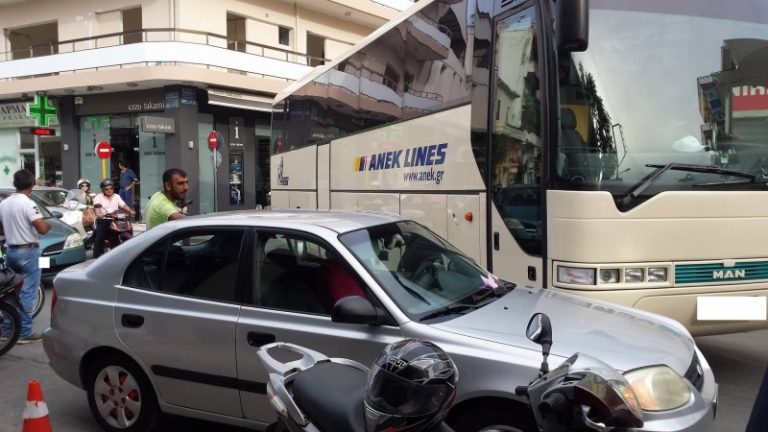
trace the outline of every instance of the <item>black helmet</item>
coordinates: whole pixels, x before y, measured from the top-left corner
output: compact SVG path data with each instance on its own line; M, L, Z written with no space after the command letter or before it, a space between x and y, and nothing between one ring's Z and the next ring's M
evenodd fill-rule
M390 430L399 430L412 432L426 430L435 426L443 420L455 397L458 378L458 370L446 352L433 343L421 340L407 339L387 346L373 365L369 374L364 399L367 432Z
M108 179L105 179L101 181L100 186L101 189L105 189L104 188L109 186L114 187L114 183L112 180Z
M89 180L86 178L81 178L77 183L77 187L80 188L83 184L87 184L90 189L90 187L91 185Z

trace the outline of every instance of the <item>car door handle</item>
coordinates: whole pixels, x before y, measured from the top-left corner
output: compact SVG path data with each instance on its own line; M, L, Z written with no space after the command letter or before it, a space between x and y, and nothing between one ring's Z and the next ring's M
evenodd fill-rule
M247 340L248 344L255 347L259 347L270 343L275 342L276 338L273 334L255 332L251 331L253 332L248 332L247 336Z
M139 315L131 314L123 314L121 318L121 322L124 327L135 328L141 327L144 321L144 317Z

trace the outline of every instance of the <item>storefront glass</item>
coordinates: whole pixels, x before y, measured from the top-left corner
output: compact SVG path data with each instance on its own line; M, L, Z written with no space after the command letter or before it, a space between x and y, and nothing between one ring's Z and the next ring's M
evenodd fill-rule
M199 182L200 214L215 212L214 201L214 170L213 166L214 160L214 155L217 155L217 161L221 164L221 155L218 151L214 152L209 149L207 143L208 135L213 129L214 124L213 115L200 113L198 119L198 144Z

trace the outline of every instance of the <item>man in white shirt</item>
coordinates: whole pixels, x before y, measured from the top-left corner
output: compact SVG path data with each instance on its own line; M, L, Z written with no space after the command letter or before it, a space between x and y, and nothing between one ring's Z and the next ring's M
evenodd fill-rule
M5 257L8 267L24 277L20 298L23 309L20 313L22 319L20 337L17 344L25 344L39 341L42 336L38 333L34 333L31 313L36 302L37 288L40 284L41 272L39 265L39 258L40 254L39 241L40 235L46 234L52 228L43 218L35 203L29 197L35 182L35 177L29 170L23 169L14 173L13 184L17 191L0 203L0 231L6 238L6 245L7 251Z
M135 211L125 203L121 197L114 192L114 183L108 179L104 179L100 184L102 192L93 199L97 217L96 224L96 229L94 236L93 257L97 258L104 253L104 247L111 221L110 219L106 219L100 218L106 214L114 212L121 209L130 214L135 216Z

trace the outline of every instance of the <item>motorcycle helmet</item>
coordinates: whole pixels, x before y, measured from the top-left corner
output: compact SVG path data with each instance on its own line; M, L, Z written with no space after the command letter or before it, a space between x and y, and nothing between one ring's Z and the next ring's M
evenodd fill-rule
M87 184L90 189L91 185L90 181L86 178L82 178L78 180L77 184L78 190L83 184Z
M448 354L431 342L412 339L406 339L387 346L374 363L369 373L364 397L365 417L367 432L392 431L406 431L411 432L428 430L442 421L451 405L455 396L458 377L458 370Z
M109 186L114 187L114 183L112 180L108 179L103 179L100 184L100 188L103 190L104 188Z

